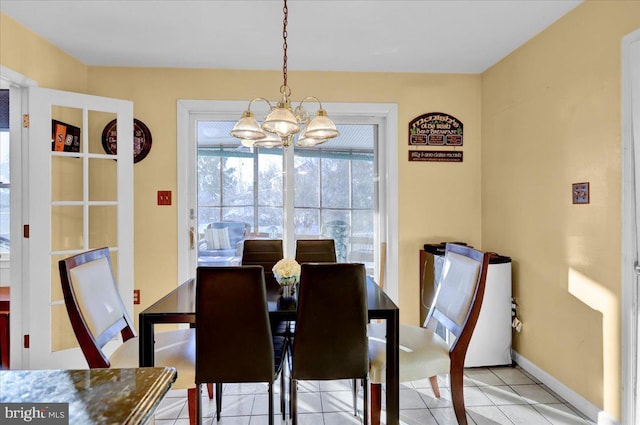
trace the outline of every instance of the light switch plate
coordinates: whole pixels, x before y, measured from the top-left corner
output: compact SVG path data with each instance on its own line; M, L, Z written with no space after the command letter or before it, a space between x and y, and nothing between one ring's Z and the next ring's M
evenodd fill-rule
M572 192L573 204L589 204L590 200L589 186L589 182L585 182L583 183L576 183L572 184Z

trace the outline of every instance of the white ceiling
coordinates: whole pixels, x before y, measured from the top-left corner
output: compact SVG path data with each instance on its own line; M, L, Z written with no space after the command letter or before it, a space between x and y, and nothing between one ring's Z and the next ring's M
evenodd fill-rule
M289 0L288 49L288 70L404 72L481 73L579 4L582 0L338 0ZM237 69L282 69L282 0L0 0L0 10L87 65L154 67L191 67Z

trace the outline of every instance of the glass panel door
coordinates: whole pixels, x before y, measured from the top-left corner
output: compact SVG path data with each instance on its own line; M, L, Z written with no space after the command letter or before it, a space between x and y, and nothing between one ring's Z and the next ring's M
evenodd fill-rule
M197 231L198 265L229 265L241 263L242 241L249 238L287 239L283 216L293 217L294 239L332 238L335 242L338 262L364 262L370 274L374 273L374 246L376 195L376 162L377 126L372 124L352 125L338 125L341 136L315 148L250 148L239 146L238 141L228 135L234 121L198 120L197 125ZM284 214L283 193L287 178L293 178L294 204L292 213ZM284 155L294 155L294 172L288 176L283 171Z
M70 368L87 367L70 324L61 289L58 265L59 260L83 251L104 247L111 250L112 268L126 306L132 314L133 270L133 107L132 102L31 87L29 91L29 206L28 210L29 240L29 252L25 283L30 306L25 311L25 334L29 334L28 368ZM113 119L118 119L118 143L121 147L116 155L104 153L101 139L103 127Z

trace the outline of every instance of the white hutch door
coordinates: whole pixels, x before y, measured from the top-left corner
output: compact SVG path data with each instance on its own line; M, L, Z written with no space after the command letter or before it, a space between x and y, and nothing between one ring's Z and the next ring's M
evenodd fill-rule
M25 249L22 287L23 347L23 368L34 369L61 368L85 368L86 363L77 343L68 318L61 288L58 265L59 260L82 251L106 246L110 248L114 274L126 306L131 314L133 307L133 102L40 88L28 88L28 124L24 124L28 137L28 194L24 194L26 216L24 242ZM116 118L118 147L116 156L106 154L102 144L103 128Z

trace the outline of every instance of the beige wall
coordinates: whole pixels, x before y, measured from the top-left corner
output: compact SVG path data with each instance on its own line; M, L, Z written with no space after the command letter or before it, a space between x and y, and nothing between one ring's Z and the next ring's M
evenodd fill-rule
M79 92L85 92L87 87L87 66L67 54L63 51L37 35L7 16L0 13L0 64L37 82L40 87Z
M399 159L399 278L401 319L405 322L418 324L418 253L424 242L457 239L480 245L480 75L393 74L373 73L319 73L290 71L289 79L294 101L306 95L318 95L323 102L374 102L395 103L399 105L398 153ZM156 190L176 190L176 99L247 100L256 96L276 99L281 82L281 72L90 67L89 72L89 93L134 100L135 116L149 126L153 136L153 147L147 158L135 165L135 264L136 286L142 288L142 307L169 290L176 282L176 207L156 207ZM447 112L461 119L465 125L464 146L464 162L460 164L408 163L408 122L415 117L429 111Z
M620 417L621 360L620 342L621 245L621 38L640 26L640 2L597 2L587 1L482 75L482 202L483 248L506 253L514 258L514 291L518 304L518 315L524 324L522 332L515 337L514 347L523 356L614 417ZM572 205L571 183L590 182L591 204Z

